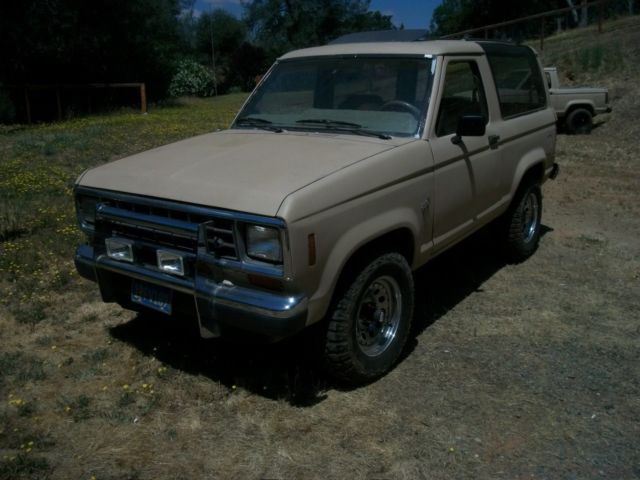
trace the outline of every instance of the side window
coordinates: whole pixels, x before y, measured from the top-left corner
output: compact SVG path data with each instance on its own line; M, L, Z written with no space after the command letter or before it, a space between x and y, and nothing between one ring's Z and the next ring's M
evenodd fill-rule
M537 110L546 106L546 93L541 73L535 56L531 50L525 47L513 46L496 46L494 51L488 51L488 57L496 85L500 107L503 118L508 118ZM519 83L512 81L517 76L524 80Z
M550 90L552 87L552 85L551 76L549 72L544 72L548 87Z
M476 62L470 61L457 61L448 63L445 74L443 95L440 102L436 124L436 136L442 137L456 132L459 117L467 115L482 115L487 122L488 116L487 103L480 73Z

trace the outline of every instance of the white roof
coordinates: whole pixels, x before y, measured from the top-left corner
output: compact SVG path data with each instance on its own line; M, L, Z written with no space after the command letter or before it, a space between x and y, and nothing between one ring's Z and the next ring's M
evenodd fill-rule
M292 51L281 56L281 60L297 58L320 56L351 55L366 55L370 54L391 55L426 55L481 54L485 52L477 42L461 40L436 40L434 41L396 42L375 42L361 43L339 44L314 47Z

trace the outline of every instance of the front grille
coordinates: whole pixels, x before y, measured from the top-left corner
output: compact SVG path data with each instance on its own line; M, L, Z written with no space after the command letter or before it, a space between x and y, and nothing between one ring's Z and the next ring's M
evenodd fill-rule
M139 226L134 226L112 222L108 227L111 236L123 237L134 240L142 241L192 253L196 253L197 247L197 238L192 236L184 235L179 235L157 229L153 229Z
M198 247L197 227L204 225L204 241L207 252L218 257L239 260L236 235L236 223L234 219L208 214L207 209L176 204L162 200L155 202L150 199L142 199L138 202L129 196L125 199L106 196L97 197L81 194L78 198L79 211L84 223L97 233L99 237L116 236L159 247L169 248L196 254ZM114 215L98 217L97 222L93 213L88 211L91 207L95 209L103 205L120 212ZM192 225L195 231L177 231L166 228L165 224L173 222ZM138 222L133 218L128 218L128 212L138 216L144 216L146 222Z
M177 209L172 209L164 207L159 207L118 200L102 199L99 201L103 201L116 208L129 211L153 216L184 221L191 223L198 224L203 223L211 218L203 215Z

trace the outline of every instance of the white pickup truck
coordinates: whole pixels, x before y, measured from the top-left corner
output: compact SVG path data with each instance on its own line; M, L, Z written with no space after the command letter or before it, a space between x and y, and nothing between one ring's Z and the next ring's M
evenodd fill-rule
M580 87L561 87L556 66L544 68L544 73L550 95L551 105L554 109L558 117L558 125L564 127L568 133L581 134L590 133L593 123L593 117L599 114L612 112L612 110L608 103L608 88Z

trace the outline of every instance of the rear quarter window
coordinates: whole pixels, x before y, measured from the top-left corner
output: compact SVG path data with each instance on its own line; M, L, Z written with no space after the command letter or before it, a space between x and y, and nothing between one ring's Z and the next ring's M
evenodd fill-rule
M510 118L545 108L547 103L545 89L541 72L535 55L531 49L522 46L499 44L483 44L495 81L502 118Z

